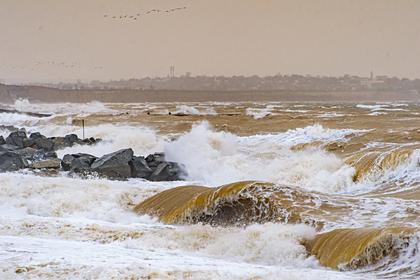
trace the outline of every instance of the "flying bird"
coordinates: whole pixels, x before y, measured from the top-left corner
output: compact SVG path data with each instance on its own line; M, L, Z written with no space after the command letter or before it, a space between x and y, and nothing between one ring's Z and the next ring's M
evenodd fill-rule
M103 17L106 18L118 19L119 18L120 20L127 19L135 21L139 19L139 18L142 14L141 12L137 12L136 14L128 15L112 15L104 14ZM155 9L151 9L143 13L145 15L157 14L162 12L169 13L175 12L184 9L188 8L184 6L185 7L176 7L169 9L165 10Z

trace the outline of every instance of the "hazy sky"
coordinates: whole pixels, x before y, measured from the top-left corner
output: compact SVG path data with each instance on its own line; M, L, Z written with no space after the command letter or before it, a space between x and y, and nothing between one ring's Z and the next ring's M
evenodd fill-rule
M286 74L290 73L330 75L354 74L366 76L372 70L377 74L396 75L401 77L420 78L420 1L412 0L241 0L234 1L224 0L130 0L107 1L95 0L0 0L0 79L7 82L91 80L168 75L170 65L174 65L177 76L188 71L195 75L202 74L215 75L268 75L279 73ZM167 14L142 15L151 8L164 10L183 6L188 8ZM138 13L142 14L137 21L124 19L111 19L113 15L134 15Z

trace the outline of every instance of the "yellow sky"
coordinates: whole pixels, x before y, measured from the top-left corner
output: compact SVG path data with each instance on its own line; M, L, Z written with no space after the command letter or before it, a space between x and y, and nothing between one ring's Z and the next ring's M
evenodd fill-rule
M95 79L118 79L122 78L167 75L170 65L175 65L176 74L182 74L188 71L196 75L203 74L240 75L290 73L330 75L355 74L367 76L372 69L376 74L396 75L401 77L420 78L420 1L414 0L250 0L233 1L225 0L173 0L169 1L153 0L121 0L115 1L85 0L0 0L0 79L7 82L88 80ZM188 8L171 13L142 15L150 9L164 10L183 6ZM138 13L142 14L137 21L112 19L113 15L134 15Z

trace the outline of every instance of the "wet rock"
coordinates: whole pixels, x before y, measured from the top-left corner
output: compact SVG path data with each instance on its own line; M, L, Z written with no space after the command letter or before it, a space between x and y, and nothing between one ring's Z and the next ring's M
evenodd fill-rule
M160 164L159 164L155 170L154 170L149 179L152 181L172 181L181 180L182 175L183 175L181 167L177 164L173 162L164 162Z
M95 158L91 159L86 157L79 157L81 158L76 158L72 161L71 165L70 170L77 173L88 173L91 169L90 167Z
M27 161L22 157L18 154L13 152L7 151L5 152L0 152L0 171L16 171L27 167L28 165Z
M41 149L45 151L53 151L54 149L54 145L53 141L47 138L43 137L39 137L39 138L32 139L33 141L33 147L36 147L37 149Z
M156 153L148 155L145 159L149 167L154 168L155 168L162 163L165 162L165 158L164 153Z
M2 130L6 130L11 131L9 132L17 131L20 129L16 127L11 125L0 125L0 129ZM1 113L1 109L0 111Z
M43 156L43 152L39 150L29 147L13 151L18 154L24 158L28 160L35 160L40 158Z
M72 146L76 143L80 143L81 141L76 134L68 134L70 135L65 135L64 138L64 142L66 145L67 146Z
M39 132L33 132L35 133L31 133L29 138L34 140L37 139L45 139L46 137Z
M53 146L52 150L58 150L69 146L67 145L64 139L64 137L49 137L51 138L47 138L47 140L51 141L51 142Z
M0 136L0 145L2 145L6 143L6 142L3 136Z
M75 144L86 145L90 145L95 144L101 139L96 139L92 137L87 139L82 140L75 134L70 134L63 137L47 137L38 132L34 132L30 134L29 139L27 136L25 130L21 129L10 133L8 137L4 140L4 138L0 138L0 145L8 144L22 148L29 147L37 149L41 149L46 152L53 151L64 148L73 146ZM4 144L2 140L5 142Z
M24 148L24 140L27 139L27 136L25 131L21 130L17 131L15 131L9 134L9 135L6 139L6 143L10 145L14 145L19 147Z
M97 159L92 163L91 167L92 171L97 172L99 175L114 179L122 179L131 177L131 170L130 163L132 159L133 155L133 149L123 149L112 153L108 154L101 157Z
M144 157L141 156L137 157L135 155L130 163L131 169L131 177L138 178L143 178L148 179L149 177L153 172L153 171L148 165Z
M94 156L89 154L78 153L80 154L68 154L63 157L62 164L63 170L68 171L73 171L77 173L84 173L90 171L90 167L93 162L98 158Z
M51 158L53 159L40 160L42 161L35 162L30 165L31 168L36 169L46 169L44 168L51 169L56 169L60 168L61 162L61 160L57 158Z
M23 147L33 147L34 145L34 141L33 139L25 138L27 139L23 139Z
M44 158L57 158L57 153L53 151L48 152L44 153Z
M85 144L90 145L95 144L101 141L101 139L97 138L96 139L92 137L88 138L86 138L80 141L82 142L79 144Z
M62 160L61 164L64 171L68 171L71 169L71 165L72 161L76 158L73 155L67 154L62 158Z
M0 145L0 152L3 151L12 151L20 149L20 147L14 145L6 144L2 144L4 145Z

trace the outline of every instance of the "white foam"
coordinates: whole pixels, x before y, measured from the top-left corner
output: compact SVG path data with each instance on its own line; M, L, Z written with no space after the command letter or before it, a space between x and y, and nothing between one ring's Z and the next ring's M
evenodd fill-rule
M0 187L0 267L3 273L13 273L17 267L33 267L29 275L43 277L47 275L56 278L79 278L99 277L108 278L114 275L121 277L128 277L134 273L141 275L162 275L162 277L187 274L206 279L210 275L214 278L243 278L252 275L269 279L276 275L293 275L292 279L302 277L302 271L310 271L329 277L338 275L321 268L313 257L308 258L305 249L299 242L303 239L312 238L315 233L314 229L305 225L288 225L274 224L254 225L244 228L226 228L201 225L187 226L164 226L147 217L137 215L131 211L132 206L150 195L180 183L154 183L137 180L122 182L95 179L85 180L59 177L49 178L13 173L2 174L2 183Z
M356 107L359 108L363 109L367 109L373 112L380 111L408 111L407 109L399 108L394 108L397 107L405 107L409 105L405 104L362 104L357 104Z
M353 169L343 164L342 160L330 153L317 149L294 152L290 150L290 146L300 143L312 142L316 140L331 141L343 140L345 136L356 132L352 130L341 130L325 129L319 125L288 131L284 133L243 137L224 132L217 132L212 129L207 122L194 125L192 130L175 141L165 145L165 152L168 159L184 164L188 173L188 180L196 180L213 186L241 180L260 180L301 186L305 188L328 192L344 190L351 184L352 180Z
M317 117L322 118L333 118L345 116L345 114L334 112L326 112L321 114Z
M103 141L95 145L87 146L89 145L77 145L60 150L57 153L60 157L66 154L83 152L84 153L88 153L96 156L100 156L121 149L132 148L136 155L145 155L156 152L162 151L164 144L168 141L169 137L167 136L160 136L152 129L146 127L123 124L116 125L110 124L102 124L93 126L89 125L85 126L85 138L91 137L103 139ZM82 139L82 128L77 126L69 125L41 125L39 126L26 129L31 132L38 131L49 137L54 136L61 136L72 133L76 134Z
M184 165L188 173L188 179L202 184L219 185L235 181L252 179L297 185L313 190L330 192L335 191L346 191L351 184L353 169L347 166L338 158L332 154L319 149L307 150L295 152L290 150L291 145L316 141L345 141L348 135L364 133L364 130L339 129L329 129L316 125L290 130L283 133L240 137L230 133L214 131L206 122L194 125L190 131L182 135L175 141L171 141L168 136L161 136L152 129L121 124L117 125L106 124L85 127L86 137L100 138L104 140L96 145L73 146L57 152L60 158L66 154L82 152L100 156L124 148L132 148L136 155L144 155L164 151L168 160L178 162ZM71 133L75 133L82 137L80 128L68 125L57 126L43 125L32 129L48 136L60 136Z
M398 192L401 191L403 187L405 191L412 188L416 188L420 180L420 150L416 148L412 153L407 160L396 166L393 166L387 169L383 170L382 168L373 166L369 173L364 176L354 187L353 190L360 192L368 192L382 187L382 182L387 182L388 184L395 183L399 188L394 191Z
M265 108L247 108L246 111L246 115L250 116L257 120L260 119L264 118L271 115L272 113L272 109L267 107Z
M13 113L0 113L0 124L3 125L9 125L19 127L29 127L37 125L41 123L47 122L52 118L50 117L40 117L30 116L25 114Z
M99 113L103 113L112 114L118 112L109 108L104 104L98 101L93 101L86 103L32 103L25 99L17 99L12 106L13 109L23 112L43 113L64 115L68 115L70 114L80 116L85 116L90 114Z
M8 210L8 216L12 210L17 216L29 214L30 215L64 217L82 217L92 219L99 219L112 222L134 222L139 217L127 211L122 207L121 201L127 196L137 196L136 201L141 200L152 193L156 192L170 186L179 185L179 183L162 183L158 184L140 180L131 180L127 182L111 181L103 179L94 179L88 180L68 178L63 176L48 178L33 175L29 175L18 173L6 173L0 175L2 183L0 186L1 193L0 198L2 211Z
M374 111L370 113L367 115L375 116L382 115L386 115L387 113L386 112L378 111Z
M185 105L178 105L177 104L176 109L173 113L174 114L196 115L217 115L216 111L213 108L209 107L201 107L199 110L198 107L197 107Z
M27 267L31 268L28 274L31 278L78 279L129 279L133 278L156 279L247 279L251 278L260 279L319 279L358 279L351 274L342 273L321 269L263 266L235 261L222 260L206 257L186 254L185 252L170 252L152 249L138 248L134 249L114 244L95 244L84 242L65 241L61 240L8 236L3 236L0 240L0 266L2 279L14 279L16 267L21 267L22 272Z

